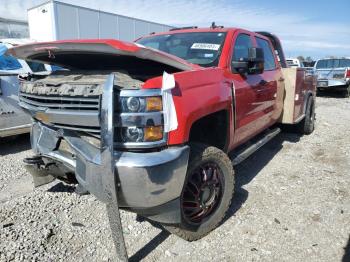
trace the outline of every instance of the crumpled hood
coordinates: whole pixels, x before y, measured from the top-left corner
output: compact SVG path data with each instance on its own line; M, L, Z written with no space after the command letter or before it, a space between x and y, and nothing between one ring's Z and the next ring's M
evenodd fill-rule
M192 70L196 68L200 68L200 66L192 64L180 58L160 51L137 44L110 39L101 39L97 40L69 40L49 42L26 44L9 49L7 53L21 59L36 61L49 64L53 64L68 68L87 70L94 69L109 69L109 67L116 69L127 70L127 67L140 66L145 65L155 67L165 67L164 70L173 71L185 71Z

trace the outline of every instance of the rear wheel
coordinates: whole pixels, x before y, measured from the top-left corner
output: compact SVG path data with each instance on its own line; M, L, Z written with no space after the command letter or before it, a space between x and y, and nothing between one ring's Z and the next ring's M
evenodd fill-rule
M297 124L293 126L291 131L307 135L312 133L314 131L315 125L315 101L313 97L311 96L310 96L307 101L306 110L304 119Z
M226 154L217 148L200 144L192 144L188 170L186 179L181 197L181 206L182 220L181 224L174 226L165 226L170 232L175 234L188 241L193 241L202 238L219 225L223 219L230 206L234 190L234 173L232 163Z

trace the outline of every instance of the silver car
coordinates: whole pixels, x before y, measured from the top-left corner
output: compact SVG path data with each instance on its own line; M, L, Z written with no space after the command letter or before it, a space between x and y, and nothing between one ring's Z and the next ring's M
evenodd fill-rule
M19 60L13 57L2 54L0 57L0 138L29 132L31 125L31 119L21 108L18 104L18 98L19 84L18 75L23 74L36 72L41 72L44 74L52 70L51 66L46 65L34 62L27 62L23 60ZM16 39L8 39L4 40L0 40L0 48L5 49L20 44L24 43L27 41Z
M345 58L337 59L332 58L328 59L321 59L316 62L315 66L315 70L317 77L317 90L321 91L326 90L332 90L342 92L346 97L350 97L350 58Z

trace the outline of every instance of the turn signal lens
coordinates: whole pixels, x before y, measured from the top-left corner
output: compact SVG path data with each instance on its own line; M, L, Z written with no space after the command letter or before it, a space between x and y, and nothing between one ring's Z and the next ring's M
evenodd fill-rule
M163 127L161 126L153 126L151 127L145 127L144 130L144 141L147 142L158 141L163 139Z
M147 97L146 100L146 111L162 111L162 98L160 97Z

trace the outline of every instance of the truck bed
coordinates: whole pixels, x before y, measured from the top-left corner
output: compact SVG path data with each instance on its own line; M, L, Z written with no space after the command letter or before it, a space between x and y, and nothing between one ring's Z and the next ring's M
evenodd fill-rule
M282 68L282 73L284 78L284 82L280 83L284 85L284 95L283 112L279 121L280 123L287 124L294 124L299 122L304 117L305 111L305 101L308 91L315 92L315 79L314 75L308 73L305 69L301 68Z

